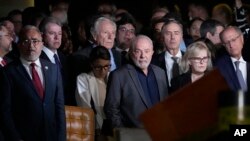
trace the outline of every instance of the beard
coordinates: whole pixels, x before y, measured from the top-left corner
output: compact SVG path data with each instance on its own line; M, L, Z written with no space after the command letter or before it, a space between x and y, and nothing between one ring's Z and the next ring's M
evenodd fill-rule
M137 60L133 58L132 59L133 61L136 66L141 69L145 69L148 68L148 67L150 63L149 61L143 60Z

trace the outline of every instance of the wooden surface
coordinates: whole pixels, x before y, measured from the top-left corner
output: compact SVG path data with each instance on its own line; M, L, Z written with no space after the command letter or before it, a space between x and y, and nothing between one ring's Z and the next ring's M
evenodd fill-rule
M164 101L156 105L142 114L140 117L146 129L149 133L153 141L172 141L181 140L193 134L198 134L216 125L218 118L217 97L219 92L229 90L225 80L220 74L218 70L214 70L199 80L177 91L170 96Z

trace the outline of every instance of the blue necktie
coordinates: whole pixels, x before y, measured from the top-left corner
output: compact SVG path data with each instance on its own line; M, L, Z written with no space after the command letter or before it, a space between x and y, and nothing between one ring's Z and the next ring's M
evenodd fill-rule
M58 57L57 54L54 54L55 63L57 64L60 69L62 68L60 67L62 67Z
M242 74L241 70L239 69L239 65L240 61L235 61L234 64L235 62L236 69L236 73L240 84L241 88L243 91L247 91L247 87Z

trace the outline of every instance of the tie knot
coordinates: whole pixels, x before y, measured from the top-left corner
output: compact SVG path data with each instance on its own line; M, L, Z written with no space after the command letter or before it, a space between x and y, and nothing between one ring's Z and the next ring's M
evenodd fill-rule
M35 67L36 65L33 61L30 65L31 67Z
M1 64L5 66L7 64L5 60L3 59L2 58Z
M236 61L234 62L237 70L239 67L240 61Z
M178 58L179 57L171 57L175 64L176 62L177 64Z

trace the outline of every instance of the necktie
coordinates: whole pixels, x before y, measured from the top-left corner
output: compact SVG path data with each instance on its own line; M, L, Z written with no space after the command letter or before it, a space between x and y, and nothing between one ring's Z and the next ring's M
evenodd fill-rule
M31 66L32 80L35 87L41 99L43 100L44 96L44 91L41 81L37 72L35 68L36 64L35 63L31 63L30 66Z
M242 74L241 70L239 69L239 65L240 61L236 61L234 62L236 67L236 72L240 85L242 90L245 91L247 90L247 87Z
M1 62L1 63L3 66L7 65L7 63L3 58Z
M60 69L61 69L61 64L57 55L58 54L54 54L55 63L57 64Z
M177 60L178 62L178 57L172 57L173 61L174 61L172 69L172 78L174 78L179 75L179 66Z

